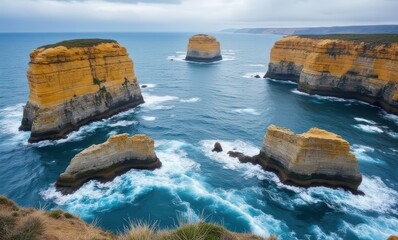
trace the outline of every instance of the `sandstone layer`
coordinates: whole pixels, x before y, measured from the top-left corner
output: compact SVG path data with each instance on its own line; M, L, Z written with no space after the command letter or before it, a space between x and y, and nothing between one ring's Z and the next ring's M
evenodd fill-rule
M203 34L199 34L191 37L188 44L187 53L185 60L189 61L202 62L211 62L223 60L222 59L220 47L220 43L214 37L207 35Z
M60 139L70 132L89 122L107 117L119 112L136 106L144 102L141 91L134 72L133 63L128 54L126 48L112 40L90 39L65 41L57 44L40 47L30 53L30 61L27 75L30 91L29 98L24 108L24 112L20 130L31 130L30 143L48 139Z
M324 39L313 39L304 37L292 36L277 41L271 51L269 67L265 77L281 80L290 80L298 83L298 89L311 94L328 95L340 97L358 99L379 106L392 113L398 113L398 43L385 43Z
M73 158L64 173L62 173L56 183L57 188L64 187L75 189L79 187L85 182L91 179L110 180L119 174L127 171L132 168L141 169L153 169L161 167L161 163L154 152L154 140L144 135L135 135L129 138L127 134L122 134L118 135L112 136L105 142L98 145L93 145L79 153Z
M282 182L292 183L296 185L305 186L322 185L334 187L342 187L355 192L363 179L358 169L358 162L354 154L351 153L349 143L340 136L330 132L316 128L312 128L307 132L300 134L296 134L288 129L270 125L264 137L262 148L257 159L258 163L266 169L275 171L280 177Z

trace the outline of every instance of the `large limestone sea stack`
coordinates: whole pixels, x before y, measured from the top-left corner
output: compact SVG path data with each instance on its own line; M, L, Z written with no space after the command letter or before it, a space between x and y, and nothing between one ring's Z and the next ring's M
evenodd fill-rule
M307 93L358 99L381 107L390 112L398 114L398 35L311 35L306 36L290 36L277 41L271 51L270 63L265 77L281 80L290 80L298 83L298 89Z
M292 183L296 185L303 186L324 185L334 187L342 187L356 192L362 180L362 177L358 169L358 162L354 154L351 153L349 143L340 136L330 132L316 128L312 128L307 132L300 134L296 134L288 129L270 125L264 137L262 148L257 160L259 164L265 168L276 172L283 182Z
M189 61L200 62L211 62L223 60L222 59L220 47L220 43L214 37L204 34L199 34L192 36L189 40L188 46L187 53L185 60Z
M27 74L30 92L28 101L24 108L21 130L31 130L30 143L48 139L57 139L65 137L68 133L91 121L98 120L136 106L144 102L134 71L133 64L125 48L113 40L95 39L81 39L65 41L40 47L31 52L29 67Z
M144 135L135 135L129 138L127 134L121 134L119 135L112 136L105 142L98 145L93 145L79 153L73 158L64 173L62 173L56 183L57 188L70 188L74 189L79 187L85 182L91 179L110 180L119 174L124 172L132 168L141 169L152 169L159 168L161 164L154 151L154 140Z

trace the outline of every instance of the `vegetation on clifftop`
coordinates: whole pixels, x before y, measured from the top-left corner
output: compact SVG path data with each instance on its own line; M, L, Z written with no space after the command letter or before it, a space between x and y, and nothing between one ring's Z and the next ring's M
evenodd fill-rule
M176 229L172 230L156 230L156 224L148 224L144 222L133 222L126 228L125 232L119 235L109 232L97 227L86 223L77 217L58 209L48 212L41 209L26 208L21 208L4 196L0 196L0 238L6 240L23 240L50 239L64 239L107 240L275 240L278 238L271 236L268 238L264 238L251 234L237 233L231 232L222 226L215 224L202 221L196 222L185 222L181 221Z
M360 42L371 43L387 44L394 43L398 43L398 34L326 34L322 35L297 35L302 38L319 39L344 40Z
M44 45L37 48L43 48L45 49L57 47L59 46L63 46L67 48L80 47L90 47L98 45L102 43L117 43L117 41L110 39L75 39L71 40L67 40L63 41L53 44Z

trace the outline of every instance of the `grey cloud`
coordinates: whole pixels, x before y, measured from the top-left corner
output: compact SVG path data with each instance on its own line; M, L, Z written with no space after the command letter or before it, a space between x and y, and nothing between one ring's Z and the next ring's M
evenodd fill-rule
M351 25L398 24L398 16L395 11L398 7L398 0L261 0L0 0L0 31L26 31L25 29L32 31L214 31L227 28L262 27L305 27Z
M181 0L102 0L102 1L114 3L128 3L132 4L143 3L148 3L167 4L177 4L181 3ZM70 2L77 1L82 2L95 1L97 0L51 0L51 1Z

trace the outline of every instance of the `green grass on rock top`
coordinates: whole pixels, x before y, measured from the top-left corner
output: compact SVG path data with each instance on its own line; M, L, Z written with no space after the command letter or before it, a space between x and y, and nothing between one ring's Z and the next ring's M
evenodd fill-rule
M398 34L325 34L321 35L298 35L298 36L303 38L318 39L325 39L340 40L344 40L360 42L371 43L378 43L383 44L398 43Z
M102 43L117 43L117 41L110 39L99 39L93 38L95 39L79 39L67 40L63 41L53 44L44 45L37 48L43 48L45 49L52 48L60 46L63 46L67 48L80 47L92 47L98 45Z

